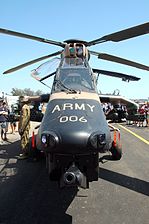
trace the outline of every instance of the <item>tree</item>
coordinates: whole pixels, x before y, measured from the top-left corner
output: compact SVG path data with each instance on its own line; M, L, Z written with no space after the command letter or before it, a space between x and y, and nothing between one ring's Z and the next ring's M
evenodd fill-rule
M29 88L26 88L22 90L23 89L13 88L12 89L11 94L14 96L26 96L24 95L29 96L37 95L41 95L44 93L40 90L34 91Z
M24 91L20 89L16 88L12 88L11 94L14 96L19 96L24 95Z
M37 90L35 93L35 95L39 96L37 95L42 95L44 93L40 90Z

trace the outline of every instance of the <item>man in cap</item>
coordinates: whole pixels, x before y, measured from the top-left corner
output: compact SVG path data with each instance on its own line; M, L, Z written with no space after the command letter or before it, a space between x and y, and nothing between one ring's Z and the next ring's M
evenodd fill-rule
M19 133L21 137L21 143L22 153L20 154L19 159L26 159L28 157L29 143L29 138L30 122L30 112L29 101L27 97L21 96L20 99L19 98L21 108L20 115L19 123L18 127Z

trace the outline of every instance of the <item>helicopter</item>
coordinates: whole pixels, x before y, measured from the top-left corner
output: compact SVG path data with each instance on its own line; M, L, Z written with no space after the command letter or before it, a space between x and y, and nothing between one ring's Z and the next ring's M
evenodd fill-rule
M128 99L123 96L122 97L119 93L121 92L117 89L111 94L104 94L100 93L100 98L101 102L103 105L103 109L105 113L106 117L106 119L110 122L116 123L120 123L124 121L126 121L129 116L129 115L133 115L137 114L139 108L139 104L137 103L133 100ZM104 106L104 105L106 105L105 109Z
M61 47L63 49L53 53L30 61L5 71L4 74L10 73L29 65L55 56L60 55L61 59L56 71L37 81L42 82L49 77L54 76L54 80L50 94L44 94L38 97L29 97L30 101L46 102L47 106L46 111L41 121L35 140L36 148L40 151L44 150L46 157L46 166L48 170L49 177L51 181L58 181L60 188L66 187L77 186L85 189L89 187L89 183L93 181L98 181L99 173L99 154L102 153L110 152L113 159L118 160L122 158L122 148L118 141L114 141L116 136L112 140L111 130L118 131L110 125L108 123L104 114L97 88L97 79L100 74L120 78L124 81L138 81L139 78L131 75L110 71L92 68L89 66L89 60L92 54L100 59L111 61L149 71L149 66L128 60L112 55L89 50L89 47L110 41L117 42L143 35L149 33L149 22L107 35L91 41L88 41L73 39L66 40L61 42L1 28L0 29L0 33L29 39Z

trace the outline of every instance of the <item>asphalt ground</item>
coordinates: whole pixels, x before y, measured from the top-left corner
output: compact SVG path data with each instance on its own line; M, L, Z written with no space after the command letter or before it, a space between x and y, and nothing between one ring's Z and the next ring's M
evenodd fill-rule
M0 146L0 224L76 224L141 224L149 224L149 127L138 127L135 125L120 124L112 124L121 130L121 142L123 150L123 158L119 161L113 161L108 153L100 155L99 170L99 181L90 183L90 188L86 190L81 189L71 188L60 190L55 182L50 182L46 171L44 158L37 162L32 162L29 160L18 160L17 156L20 152L20 140L19 135L16 131L15 135L7 133L9 141ZM33 127L36 125L33 123Z

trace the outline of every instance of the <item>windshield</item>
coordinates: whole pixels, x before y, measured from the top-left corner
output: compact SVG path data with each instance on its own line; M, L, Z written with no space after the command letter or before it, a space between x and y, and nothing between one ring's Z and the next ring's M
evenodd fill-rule
M64 58L62 66L66 68L67 66L67 68L75 66L74 67L78 66L76 67L86 67L86 63L85 60L81 59L83 58L77 57L73 57L71 58Z
M39 66L33 70L31 72L31 76L37 80L39 80L56 71L56 70L60 63L60 58L56 57L52 59L44 63L43 63Z
M56 75L54 85L54 91L64 91L69 88L69 89L73 90L84 91L94 91L95 88L94 87L92 78L91 74L87 68L61 68Z

